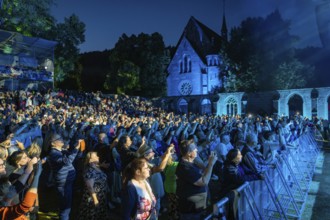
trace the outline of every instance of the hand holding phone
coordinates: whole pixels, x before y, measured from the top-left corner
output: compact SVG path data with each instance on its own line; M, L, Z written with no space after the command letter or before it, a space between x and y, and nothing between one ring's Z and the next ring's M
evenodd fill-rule
M210 162L208 163L214 165L218 158L216 152L212 151L211 151L208 162Z

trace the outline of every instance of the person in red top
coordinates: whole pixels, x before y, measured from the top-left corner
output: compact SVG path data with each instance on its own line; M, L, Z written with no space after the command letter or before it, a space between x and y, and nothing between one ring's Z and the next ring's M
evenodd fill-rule
M22 202L19 204L13 206L5 207L0 207L0 219L3 220L9 220L7 219L16 220L25 220L27 219L25 215L30 209L33 206L36 199L39 180L40 175L42 170L41 162L40 160L37 164L36 168L34 171L34 178L29 189L26 194ZM4 161L0 158L0 175L4 175L6 174Z

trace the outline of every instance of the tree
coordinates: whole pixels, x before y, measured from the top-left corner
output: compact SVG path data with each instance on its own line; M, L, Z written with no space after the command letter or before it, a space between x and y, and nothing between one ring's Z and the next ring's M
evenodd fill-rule
M256 75L252 74L254 73L253 67L255 67L257 62L257 61L254 56L250 58L249 63L251 62L247 71L243 73L240 65L232 61L229 57L226 52L225 53L226 48L223 48L220 53L220 56L222 59L220 66L220 76L219 76L223 83L223 87L222 88L218 88L219 91L213 91L216 92L226 92L249 91L255 91L256 83ZM254 62L256 63L251 63Z
M57 35L55 40L59 43L58 44L55 50L55 58L56 56L55 65L55 81L59 82L63 81L68 75L74 71L75 64L78 60L79 56L79 51L78 46L85 41L85 34L84 36L85 28L85 24L79 20L78 16L73 14L68 18L64 18L64 23L60 23L56 25Z
M278 73L276 72L281 65L295 59L295 53L294 44L298 39L297 37L290 34L290 21L283 20L278 10L276 10L265 18L249 18L243 21L240 26L232 29L231 34L231 39L228 46L228 56L236 63L240 66L240 74L236 76L237 84L238 82L237 88L246 91L271 90L278 89L279 83L275 81L279 79L274 77ZM293 85L294 81L289 83ZM306 65L304 68L308 68Z
M314 72L314 68L311 66L302 64L301 62L296 59L294 59L287 62L282 63L278 68L275 73L276 73L274 77L275 79L276 87L279 89L284 89L301 88L307 85L307 80L311 79L312 73Z
M142 33L137 36L133 35L129 37L125 34L120 37L113 50L111 51L110 62L111 67L107 75L106 81L104 85L106 89L111 89L114 84L119 85L120 78L118 75L122 70L123 65L126 66L128 62L139 68L138 75L136 71L128 72L120 77L128 77L128 74L133 74L132 78L134 82L137 76L138 83L130 91L134 94L144 96L152 97L165 95L166 87L166 81L165 70L166 66L169 62L169 54L165 48L162 36L158 33L154 33L150 35ZM120 91L126 91L127 89L121 88Z
M123 94L134 95L134 90L139 90L139 78L140 68L133 63L125 60L120 67L117 73L118 78L117 91L115 91L119 94Z
M31 0L27 1L19 0L12 0L8 1L2 1L2 7L0 11L0 16L1 20L0 25L1 28L10 31L17 32L21 33L26 36L41 37L46 38L53 29L55 25L55 20L53 16L51 16L50 11L51 6L54 4L54 0Z
M19 0L12 0L8 1L2 1L2 7L0 11L0 16L1 20L0 27L3 29L20 33L26 36L39 37L59 42L55 50L55 81L60 82L64 80L69 74L74 72L75 64L79 56L79 51L78 46L84 42L85 38L84 34L85 30L85 24L79 20L79 19L76 15L72 15L64 20L64 23L59 23L57 24L54 18L50 13L50 7L54 4L54 0L31 0L27 1Z

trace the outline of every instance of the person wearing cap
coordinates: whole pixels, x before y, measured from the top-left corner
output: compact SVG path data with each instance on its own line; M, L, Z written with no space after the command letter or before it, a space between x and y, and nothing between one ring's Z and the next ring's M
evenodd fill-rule
M180 143L180 149L182 157L178 165L176 170L177 182L177 186L176 193L178 197L178 206L180 214L180 219L198 220L201 218L202 214L206 207L207 195L207 187L211 178L213 166L217 160L217 156L213 151L209 157L207 166L205 170L201 174L199 167L193 162L196 157L198 152L197 147L193 140L186 140Z
M51 149L48 158L49 163L54 176L57 190L59 196L60 208L60 212L59 214L60 220L68 220L70 214L72 202L72 193L73 183L76 176L76 172L74 167L72 163L77 155L81 140L79 140L77 146L71 150L63 150L64 144L64 140L60 135L55 133L51 137Z

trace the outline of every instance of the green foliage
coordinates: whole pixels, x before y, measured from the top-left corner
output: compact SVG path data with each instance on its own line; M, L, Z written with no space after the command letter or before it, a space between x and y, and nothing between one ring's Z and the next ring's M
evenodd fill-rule
M220 76L222 80L223 84L223 88L222 88L221 92L226 92L249 91L255 91L256 85L256 75L254 74L255 70L252 68L256 68L258 61L259 60L254 57L250 57L249 63L249 67L246 72L242 72L242 70L241 66L236 63L235 63L230 59L225 51L225 47L220 53L222 60L220 67Z
M50 13L50 9L54 4L54 0L31 0L27 1L19 0L11 0L9 1L3 1L2 7L0 11L0 16L1 20L0 24L0 28L10 31L21 33L26 36L39 37L51 40L57 41L58 44L55 50L55 83L63 81L66 77L72 78L68 75L75 71L75 64L79 56L79 51L78 46L85 41L84 31L85 33L85 24L79 20L79 19L76 15L72 15L64 20L64 23L56 23L55 19Z
M314 67L307 65L302 64L301 62L296 59L292 59L292 60L285 62L280 65L279 66L275 73L276 73L274 77L275 77L276 87L279 89L303 88L307 84L307 80L311 79L312 75L314 71Z
M62 89L77 90L81 91L83 89L81 80L82 76L82 72L83 68L80 62L76 62L74 65L74 70L68 73L66 77L61 81L57 81L58 85L58 87L62 88Z
M117 93L120 94L125 94L134 95L133 89L139 89L139 78L140 68L137 66L132 62L125 60L119 68L117 74L118 72L118 76Z
M1 10L0 11L1 22L0 27L3 29L7 30L21 33L26 36L41 37L46 38L48 32L52 30L55 24L55 20L53 16L50 15L50 7L54 4L54 0L31 0L27 1L19 0L12 0L8 1L3 1Z
M159 33L154 33L150 35L142 33L137 36L133 35L129 37L125 34L122 35L111 52L110 58L110 68L105 80L104 87L109 90L113 90L114 85L119 85L116 90L124 93L128 92L132 94L152 97L165 95L166 89L166 81L165 70L166 66L169 62L169 55L166 51L162 37ZM122 84L122 78L129 79L131 86L127 87L127 85ZM123 71L123 66L126 70L128 62L132 68L130 71ZM134 67L132 66L138 67L138 71Z
M85 41L84 31L85 33L85 24L79 20L78 16L73 14L69 17L64 19L64 23L60 23L56 25L56 30L57 35L55 40L59 43L58 44L55 50L55 56L56 58L55 63L55 67L57 71L55 71L55 80L61 82L66 78L70 72L74 71L75 65L78 59L79 55L79 51L78 46Z
M280 66L289 60L295 59L294 48L294 43L299 39L295 36L289 34L290 26L290 22L282 19L278 9L265 18L249 18L243 21L240 26L232 29L231 32L231 39L228 48L228 56L236 63L240 65L240 70L236 77L237 83L237 89L243 91L247 91L270 90L279 89L281 84L279 81L281 81L279 77L275 77ZM288 82L289 85L294 85L295 82ZM295 77L287 79L292 81ZM303 76L302 80L307 80ZM297 74L299 73L294 71L293 73Z

